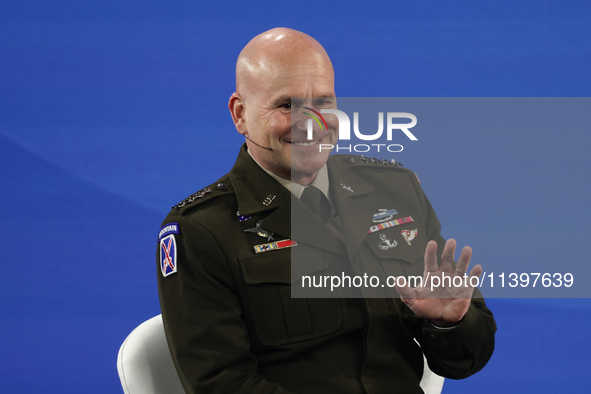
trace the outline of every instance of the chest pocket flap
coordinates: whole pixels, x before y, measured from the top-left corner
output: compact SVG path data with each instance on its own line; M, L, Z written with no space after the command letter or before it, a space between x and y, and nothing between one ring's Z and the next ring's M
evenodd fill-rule
M342 326L342 311L338 299L324 299L292 298L291 291L291 254L289 249L267 252L239 259L240 264L246 286L248 317L255 329L258 338L263 345L270 346L276 346L323 337L336 331ZM316 264L307 265L307 270L321 270L326 268L327 264L321 259L315 259Z

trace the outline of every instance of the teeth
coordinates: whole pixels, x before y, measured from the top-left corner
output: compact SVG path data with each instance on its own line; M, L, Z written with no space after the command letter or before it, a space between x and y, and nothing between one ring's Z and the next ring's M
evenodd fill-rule
M318 143L318 141L312 141L310 142L292 142L292 144L293 144L301 146L310 146L314 145Z

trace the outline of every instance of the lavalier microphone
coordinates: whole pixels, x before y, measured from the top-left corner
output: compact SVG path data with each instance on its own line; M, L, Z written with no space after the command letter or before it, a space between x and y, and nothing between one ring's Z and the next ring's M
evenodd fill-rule
M273 149L269 147L265 147L258 144L252 140L247 136L245 134L246 139L247 139L251 142L257 146L267 150L270 151L274 150Z

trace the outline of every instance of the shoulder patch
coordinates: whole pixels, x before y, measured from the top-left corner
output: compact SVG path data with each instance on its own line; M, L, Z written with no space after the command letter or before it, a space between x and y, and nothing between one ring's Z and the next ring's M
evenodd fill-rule
M177 246L174 232L168 232L164 237L160 238L159 243L160 260L160 264L161 270L163 277L166 277L177 272ZM178 223L177 226L178 229Z
M165 236L171 234L179 234L179 224L176 222L172 222L164 225L160 230L158 238L159 240L163 238Z

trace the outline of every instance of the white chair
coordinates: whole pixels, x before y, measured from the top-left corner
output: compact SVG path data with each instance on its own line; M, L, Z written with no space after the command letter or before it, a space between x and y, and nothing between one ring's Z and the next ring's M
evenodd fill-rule
M440 394L442 390L444 382L444 378L436 374L429 369L425 356L423 356L424 360L424 369L422 378L420 382L420 386L425 394Z
M125 394L185 394L171 357L166 340L161 315L157 315L141 324L128 335L118 352L117 367L121 383ZM420 386L426 394L439 394L442 390L444 378L433 373L428 367L426 360L424 360L424 371Z
M166 340L161 315L157 315L141 324L129 334L121 346L118 354L117 365L120 380L125 394L185 394L171 357Z

